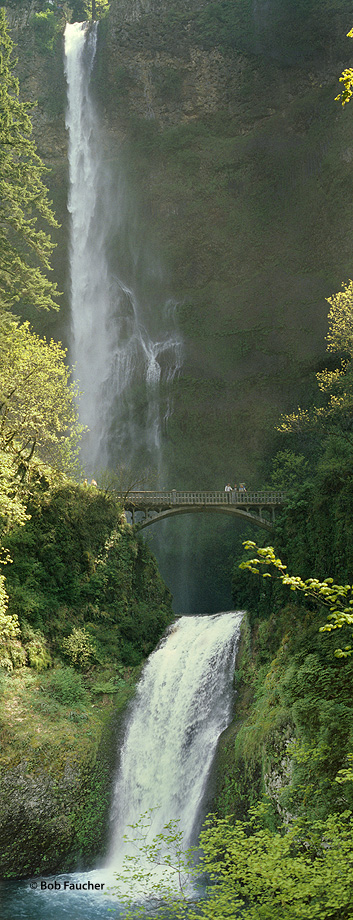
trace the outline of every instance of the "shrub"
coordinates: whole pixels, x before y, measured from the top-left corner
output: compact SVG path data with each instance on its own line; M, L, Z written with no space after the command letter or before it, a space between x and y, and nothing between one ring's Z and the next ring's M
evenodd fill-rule
M52 52L54 44L54 40L58 27L58 21L53 11L47 10L37 13L33 13L30 18L30 29L34 36L37 49L41 52Z
M38 671L42 671L52 666L52 659L48 649L45 637L41 631L32 628L27 622L23 622L21 627L23 640L28 659L29 666Z
M12 671L14 667L22 666L25 662L25 654L22 649L19 639L20 633L20 629L17 616L8 614L5 609L0 608L0 667L4 668L8 671Z
M0 667L0 696L4 693L8 680L8 671L5 667L1 666Z
M85 629L81 628L74 628L69 636L62 641L62 649L65 656L69 659L73 666L79 670L86 670L96 657L96 649L94 643Z
M63 667L54 671L50 677L47 687L49 693L60 703L64 705L71 705L86 700L87 696L87 692L81 677L72 667Z

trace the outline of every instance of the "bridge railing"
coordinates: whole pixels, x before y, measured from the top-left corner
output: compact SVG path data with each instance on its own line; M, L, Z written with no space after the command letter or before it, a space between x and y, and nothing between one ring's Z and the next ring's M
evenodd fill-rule
M284 504L286 497L286 493L282 491L253 491L249 492L235 491L226 492L222 490L218 491L179 491L175 490L167 491L149 491L131 491L125 496L121 493L119 497L123 500L125 506L135 506L135 508L160 507L164 506L183 505L242 505L270 506Z

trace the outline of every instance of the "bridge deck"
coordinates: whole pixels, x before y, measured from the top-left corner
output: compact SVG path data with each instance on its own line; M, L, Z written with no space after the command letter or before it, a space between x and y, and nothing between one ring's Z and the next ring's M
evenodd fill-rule
M127 510L151 510L158 511L187 506L195 507L206 506L241 506L250 510L251 507L262 508L271 508L282 505L285 501L286 493L282 491L257 491L247 492L233 491L229 492L221 491L131 491L125 497L121 496L124 505Z

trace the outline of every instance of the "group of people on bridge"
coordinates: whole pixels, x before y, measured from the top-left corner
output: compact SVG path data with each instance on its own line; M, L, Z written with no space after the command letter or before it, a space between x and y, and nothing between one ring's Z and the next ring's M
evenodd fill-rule
M231 492L233 491L238 492L236 491L242 492L246 492L246 486L244 482L243 482L241 483L240 483L238 488L236 482L233 487L232 487L229 482L225 487L225 492Z

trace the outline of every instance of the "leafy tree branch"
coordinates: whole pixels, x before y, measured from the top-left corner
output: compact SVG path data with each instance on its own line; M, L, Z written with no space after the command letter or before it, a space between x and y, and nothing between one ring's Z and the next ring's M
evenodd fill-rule
M300 576L290 575L286 566L276 554L274 548L270 546L259 548L254 541L244 541L245 550L255 551L256 555L240 564L240 568L265 578L275 577L292 591L299 591L319 605L329 610L328 622L320 628L320 632L327 632L347 626L353 628L353 585L343 585L335 584L332 578L328 578L323 581L313 578L303 580ZM352 653L351 645L344 648L335 650L336 657L346 657Z
M175 845L180 846L180 832L172 821L150 844L140 832L146 820L146 814L132 827L133 841L137 842L138 856L126 856L125 865L131 869L118 877L135 890L135 895L125 897L121 885L114 891L127 907L125 917L129 920L138 917L144 918L148 910L160 920L233 920L238 916L248 920L320 920L349 920L353 903L352 816L348 810L341 815L331 815L324 821L315 821L311 826L303 819L295 821L283 831L273 832L264 824L267 806L262 804L251 809L248 821L234 821L230 815L222 819L209 814L200 835L200 863L194 866L195 849L189 849L181 855L188 883L178 897L176 891L156 880L156 868L160 863L160 850L164 850L166 863ZM206 896L196 890L189 896L194 880L201 877L209 879ZM148 900L141 904L136 893L142 887Z
M349 102L353 93L353 68L346 68L342 73L339 79L340 82L343 83L344 88L342 92L335 97L335 101L341 101L342 107ZM347 37L353 38L353 28L347 33Z
M299 408L294 412L281 416L277 430L283 433L298 433L304 430L314 430L325 437L331 434L338 435L352 444L353 440L353 282L351 281L342 285L342 290L326 299L330 306L328 317L327 351L339 355L340 366L333 370L325 369L315 375L323 404L305 409Z

